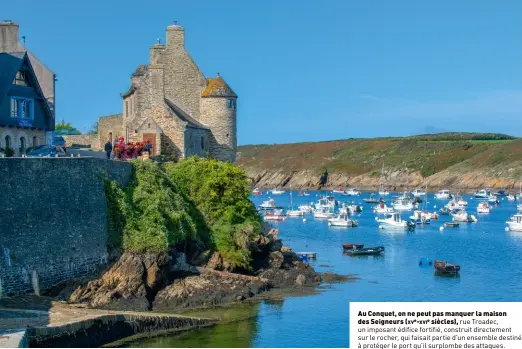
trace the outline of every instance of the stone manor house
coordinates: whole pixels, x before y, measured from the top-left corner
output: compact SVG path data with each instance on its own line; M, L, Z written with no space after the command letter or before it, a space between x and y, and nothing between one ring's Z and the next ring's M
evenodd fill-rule
M159 42L150 47L150 64L139 66L131 76L130 89L121 95L123 99L123 113L99 118L98 133L100 148L109 140L113 141L115 137L123 136L126 142L149 141L153 144L152 155L170 155L177 159L194 155L203 156L209 155L220 160L234 162L236 157L237 138L236 133L236 110L238 97L219 74L213 78L206 78L202 73L185 48L185 32L182 26L176 24L166 27L166 46Z

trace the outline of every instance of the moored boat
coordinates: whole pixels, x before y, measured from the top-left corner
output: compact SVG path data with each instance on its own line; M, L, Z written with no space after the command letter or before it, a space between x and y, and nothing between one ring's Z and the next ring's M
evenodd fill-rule
M362 200L366 203L378 203L383 201L383 199L381 198L377 199L373 193L371 193L369 197Z
M376 221L380 224L379 228L384 229L393 229L406 230L410 230L415 228L415 224L409 221L403 220L398 212L392 212L394 213L386 214L386 218L376 219Z
M522 231L522 214L518 213L509 218L511 219L507 221L506 220L507 228L508 230L517 231Z
M343 188L339 188L334 190L333 189L333 193L338 194L346 194L346 192Z
M394 202L392 204L393 209L399 211L409 211L415 209L417 205L413 203L410 199L402 197L400 197Z
M321 209L316 209L313 214L314 218L331 218L335 216L335 214L333 211L333 210L326 208L319 208Z
M444 225L444 227L454 228L459 227L459 223L455 222L445 222Z
M287 216L296 217L300 217L304 216L304 213L306 212L299 210L287 210L286 214Z
M474 197L477 199L487 199L490 194L486 189L482 189L478 191L477 190L474 194Z
M305 213L312 213L313 211L313 207L310 205L301 205L297 208L299 208L299 210Z
M261 195L262 193L260 189L256 187L252 192L253 195Z
M276 188L276 189L271 190L271 193L274 195L280 195L286 192L284 190L280 190Z
M448 274L455 274L459 272L460 270L460 266L456 264L451 264L444 261L439 260L435 260L434 262L434 266L435 272L439 273Z
M381 214L393 213L394 211L395 210L391 207L388 207L383 201L373 208L374 213Z
M340 214L332 218L328 219L328 225L331 226L354 227L358 227L358 221L349 219L347 214Z
M412 195L415 197L421 197L426 195L426 192L425 192L421 189L418 188L413 191L412 190Z
M384 247L382 246L377 246L373 247L364 248L350 249L345 249L344 252L345 253L352 256L376 255L381 255L384 251Z
M275 204L275 200L271 198L270 199L263 201L259 206L260 208L265 209L274 209L276 207Z
M443 189L441 190L440 190L435 194L435 198L438 199L443 199L441 200L450 199L452 198L452 196L449 190Z
M349 188L349 189L345 191L345 195L354 196L358 196L362 193L354 188Z
M286 215L284 214L282 209L277 209L270 212L265 213L264 218L266 220L270 220L283 221L286 219Z
M453 213L452 214L454 223L455 222L461 222L474 223L478 221L476 217L473 215L468 214L465 210L458 210Z
M439 213L442 215L449 215L450 213L450 209L447 207L441 207L443 208L439 209Z
M479 203L477 207L477 213L482 214L486 214L490 213L491 206L487 203L487 202L483 201Z
M417 224L423 225L426 224L430 224L431 222L431 218L425 212L420 210L415 210L412 216L410 216L410 219L414 221Z

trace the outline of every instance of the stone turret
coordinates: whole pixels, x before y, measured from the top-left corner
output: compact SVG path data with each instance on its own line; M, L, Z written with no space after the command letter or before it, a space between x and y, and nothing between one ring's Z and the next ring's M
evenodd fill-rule
M237 106L237 99L238 97L218 73L216 78L209 78L207 82L207 86L201 96L200 122L206 125L210 128L212 135L210 138L210 156L231 162L235 162L237 143L237 124L236 120Z
M184 27L181 26L176 24L174 24L167 27L166 34L167 47L172 48L179 47L177 48L182 48L186 45L184 45L185 41L184 34Z

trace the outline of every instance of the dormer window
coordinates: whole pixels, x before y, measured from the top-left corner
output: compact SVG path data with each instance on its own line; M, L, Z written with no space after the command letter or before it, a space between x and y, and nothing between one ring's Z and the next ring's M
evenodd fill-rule
M20 86L25 86L30 87L29 81L28 81L27 77L27 73L23 71L18 71L15 77L13 84Z
M235 110L236 108L236 101L233 99L227 99L227 106L230 110L231 109Z
M11 118L28 119L33 119L34 111L33 104L33 100L24 98L12 97L11 100Z

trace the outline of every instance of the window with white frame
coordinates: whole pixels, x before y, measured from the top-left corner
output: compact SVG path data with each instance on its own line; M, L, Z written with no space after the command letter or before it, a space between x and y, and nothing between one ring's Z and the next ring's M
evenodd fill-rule
M11 97L11 117L14 118L29 119L33 119L34 115L34 104L32 99L23 98L15 97Z

